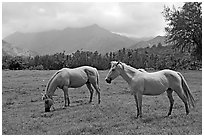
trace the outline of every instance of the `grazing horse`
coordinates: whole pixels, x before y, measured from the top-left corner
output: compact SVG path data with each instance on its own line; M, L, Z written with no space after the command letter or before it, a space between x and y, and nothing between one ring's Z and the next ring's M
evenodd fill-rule
M45 112L49 112L51 107L54 103L52 96L53 96L56 89L59 88L63 90L64 92L64 97L65 103L64 107L65 107L69 106L70 102L68 94L68 88L77 88L83 86L85 83L90 92L90 98L89 103L93 102L92 101L93 93L94 91L92 87L93 86L96 91L96 92L98 95L98 103L100 103L100 97L99 78L99 74L96 68L95 68L88 66L81 66L83 67L73 68L75 69L64 68L56 72L51 78L47 84L44 95L42 92L42 98L45 102Z
M190 105L195 106L195 102L186 81L182 75L181 73L175 71L169 70L162 70L157 72L149 73L140 69L141 70L138 70L130 66L120 62L112 61L111 63L111 67L105 79L107 83L111 83L112 79L113 80L120 75L128 84L132 93L134 96L136 104L137 110L137 118L142 116L142 95L147 95L152 96L159 95L166 91L167 91L167 95L169 99L170 103L170 107L169 109L168 116L171 115L172 110L174 102L174 100L172 96L172 92L175 91L180 98L184 102L187 116L189 113L189 109Z

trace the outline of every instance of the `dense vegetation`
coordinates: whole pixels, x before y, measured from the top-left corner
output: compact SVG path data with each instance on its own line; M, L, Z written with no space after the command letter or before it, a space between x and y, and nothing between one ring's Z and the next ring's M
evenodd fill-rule
M192 55L196 57L200 60L202 59L202 8L201 6L202 2L186 2L183 6L183 7L179 9L174 9L176 8L170 9L169 7L165 7L164 10L163 14L165 18L165 19L168 23L168 25L165 29L167 33L168 38L167 36L169 42L174 43L174 47L179 49L182 51L190 51Z
M119 60L128 64L136 68L153 68L158 70L167 68L175 70L178 69L197 69L201 68L201 61L197 61L194 57L193 59L188 52L182 53L173 49L172 46L163 46L159 43L158 45L154 45L150 48L130 49L126 49L124 48L115 52L110 52L103 55L97 52L98 51L93 52L87 51L80 51L78 50L74 53L65 55L65 52L59 53L53 55L49 55L30 57L19 57L3 56L3 69L10 69L12 70L23 69L52 70L57 70L66 67L73 68L85 65L93 66L100 70L107 70L110 66L110 61L115 60Z

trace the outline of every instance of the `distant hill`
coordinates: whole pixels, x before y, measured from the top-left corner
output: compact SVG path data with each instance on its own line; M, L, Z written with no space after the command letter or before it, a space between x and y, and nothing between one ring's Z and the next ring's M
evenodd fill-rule
M82 28L68 28L61 30L52 30L44 32L30 33L23 33L17 32L11 35L7 36L4 40L5 40L17 46L17 47L24 48L34 51L42 55L47 54L53 54L57 52L61 52L65 51L67 53L71 53L76 51L77 50L85 50L94 51L96 50L101 53L104 54L111 51L115 51L124 47L127 48L136 43L131 39L127 37L113 33L105 29L98 26L98 25L95 24L90 26Z
M2 41L2 56L7 56L7 55L15 57L16 56L28 56L33 57L37 54L28 50L23 49L16 47L9 43L3 40Z
M146 41L141 41L131 46L130 49L135 49L139 48L152 47L153 45L157 45L156 46L160 43L164 46L166 45L165 42L165 36L158 36L154 38Z

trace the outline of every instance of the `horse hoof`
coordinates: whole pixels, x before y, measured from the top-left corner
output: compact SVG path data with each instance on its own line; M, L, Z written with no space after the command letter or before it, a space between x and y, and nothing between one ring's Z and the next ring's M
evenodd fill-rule
M165 116L164 117L164 118L168 118L172 115L167 115Z

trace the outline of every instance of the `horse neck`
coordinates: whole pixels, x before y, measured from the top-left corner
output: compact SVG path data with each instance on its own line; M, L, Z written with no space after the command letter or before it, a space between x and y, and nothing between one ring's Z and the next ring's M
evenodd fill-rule
M58 73L56 73L49 81L46 87L46 95L51 98L53 97L51 96L53 96L55 91L57 87L58 86L56 82L56 78L55 78Z
M125 64L123 64L124 68L121 72L121 75L125 81L129 84L132 80L134 76L138 73L138 70L132 67Z
M57 87L52 81L51 84L48 88L47 86L46 93L46 95L51 98L53 97L51 96L53 96L55 91Z

